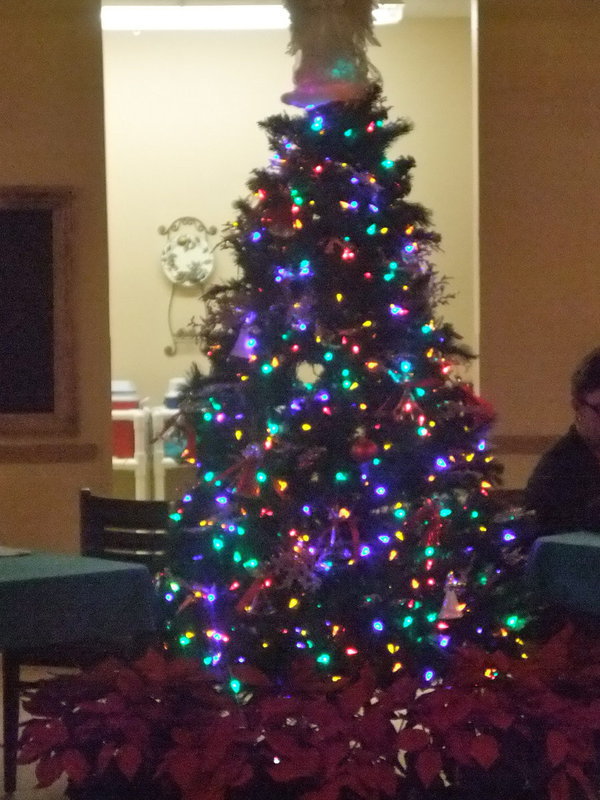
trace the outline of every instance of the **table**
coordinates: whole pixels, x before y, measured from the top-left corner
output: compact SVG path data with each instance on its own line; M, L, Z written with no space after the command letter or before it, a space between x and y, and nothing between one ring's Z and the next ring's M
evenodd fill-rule
M529 555L528 575L544 597L568 609L594 615L600 615L600 533L580 532L571 532L541 537L536 540Z
M15 790L19 703L18 691L20 651L54 645L66 645L80 643L110 643L155 631L154 610L154 593L151 575L144 565L80 556L33 552L25 555L0 557L0 648L3 652L3 667L5 767L4 771L5 791L10 793Z

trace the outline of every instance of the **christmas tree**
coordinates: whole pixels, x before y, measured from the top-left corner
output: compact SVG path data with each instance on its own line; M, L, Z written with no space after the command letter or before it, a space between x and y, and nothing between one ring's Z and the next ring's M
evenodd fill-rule
M212 367L207 376L194 369L181 408L196 430L198 483L177 508L178 532L171 571L165 582L169 647L192 654L233 676L236 664L251 665L277 677L303 656L333 681L368 661L384 682L405 669L431 682L443 671L449 652L467 642L519 651L519 632L526 620L511 581L515 532L490 523L494 506L490 492L500 473L486 438L494 413L455 373L454 366L472 357L453 327L438 316L447 288L431 261L439 242L424 206L410 201L412 157L388 158L389 146L412 127L405 120L391 121L377 81L370 80L364 47L371 39L371 2L354 3L355 17L324 3L292 3L292 49L302 53L294 90L283 98L301 112L272 116L263 123L273 155L268 167L255 170L248 184L252 196L237 203L238 219L226 229L225 243L235 252L240 277L207 292L208 313L201 327L203 345Z

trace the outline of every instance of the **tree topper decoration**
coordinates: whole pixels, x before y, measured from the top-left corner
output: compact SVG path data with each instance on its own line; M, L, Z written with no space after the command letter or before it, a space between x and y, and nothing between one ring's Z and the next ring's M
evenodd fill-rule
M360 99L374 80L368 76L373 69L366 56L366 44L379 44L373 33L373 11L378 5L377 0L284 0L284 4L291 17L289 53L299 55L299 61L294 71L295 89L282 95L282 101L290 105L303 107L320 105L334 101L350 101Z

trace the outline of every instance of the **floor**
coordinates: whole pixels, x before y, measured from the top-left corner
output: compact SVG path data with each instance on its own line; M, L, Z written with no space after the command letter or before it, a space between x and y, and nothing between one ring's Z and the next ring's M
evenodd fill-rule
M0 798L15 800L63 800L65 781L63 780L46 789L36 789L35 765L18 766L17 775L17 791L11 795L3 795L3 789L0 789ZM42 678L47 673L41 668L26 668L21 671L25 680L34 680ZM3 748L0 748L0 786L2 785L1 778L3 774ZM21 711L21 720L26 719L25 715ZM0 711L1 709L1 695L0 697Z

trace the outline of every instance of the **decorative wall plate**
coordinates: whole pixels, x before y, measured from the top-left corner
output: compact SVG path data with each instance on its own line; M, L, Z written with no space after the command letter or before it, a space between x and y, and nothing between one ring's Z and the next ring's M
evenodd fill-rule
M191 217L182 217L175 220L168 228L161 226L158 232L167 236L167 241L162 251L161 258L161 266L166 277L173 283L183 287L192 287L206 280L210 275L214 267L214 256L208 241L208 235L216 234L216 228L212 227L208 229L199 219Z

